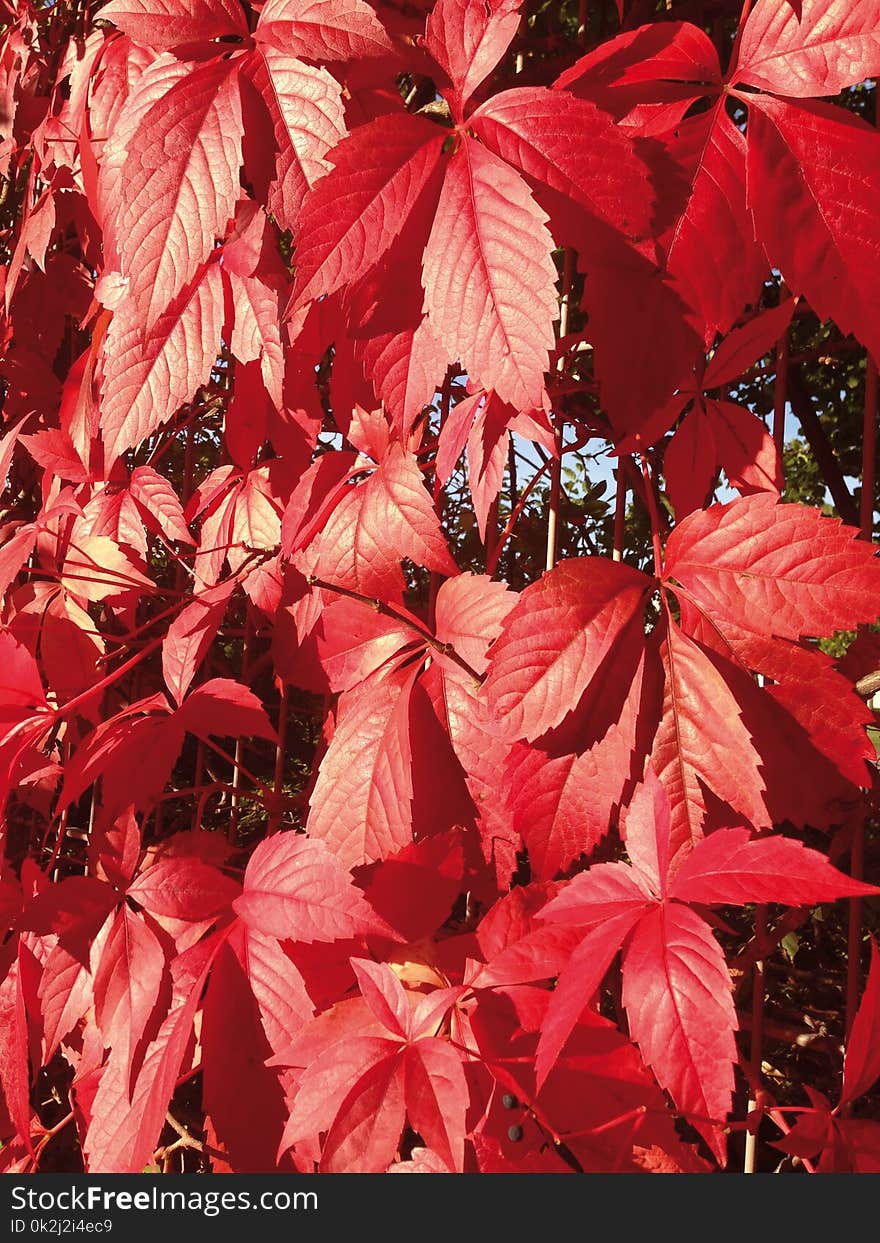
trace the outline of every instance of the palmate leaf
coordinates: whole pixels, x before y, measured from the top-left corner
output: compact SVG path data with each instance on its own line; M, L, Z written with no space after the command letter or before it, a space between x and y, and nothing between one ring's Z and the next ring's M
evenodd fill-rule
M823 901L872 889L839 873L822 855L793 841L772 837L755 840L745 829L720 830L695 845L676 850L675 823L669 798L650 766L625 815L626 846L633 865L598 865L579 875L540 912L550 923L583 928L583 938L572 953L549 1004L538 1050L539 1077L546 1078L582 1011L597 988L618 948L623 947L623 995L632 1037L660 1083L706 1139L721 1164L725 1159L725 1143L720 1131L731 1105L736 1018L725 957L705 920L685 903L740 905L762 896L767 900L802 903Z
M708 908L779 903L797 908L876 894L800 843L827 827L845 849L873 782L872 704L851 685L880 664L878 645L863 637L840 665L817 648L818 636L876 620L877 549L816 510L778 503L781 464L761 416L732 402L759 382L798 312L797 343L816 314L878 352L877 131L859 119L880 68L878 0L754 0L740 24L703 28L618 0L612 38L586 13L589 52L549 84L582 50L573 25L509 0L113 0L101 10L12 6L0 37L0 116L6 264L0 263L0 476L6 486L0 522L0 941L0 1169L25 1175L63 1164L78 1145L90 1174L163 1168L307 1172L697 1172L708 1165L675 1132L692 1127L722 1165L737 1045L730 974ZM780 1147L827 1172L877 1170L880 1131L858 1103L877 1078L878 965L876 949L846 1051L839 1105L814 1091ZM611 533L561 475L559 547L591 549L540 575L545 499L558 454L600 451L604 440L618 455L618 492L641 512L660 484L651 569L634 542L603 558ZM743 500L711 503L719 471ZM776 302L769 272L796 295ZM597 1014L617 1000L617 1025Z

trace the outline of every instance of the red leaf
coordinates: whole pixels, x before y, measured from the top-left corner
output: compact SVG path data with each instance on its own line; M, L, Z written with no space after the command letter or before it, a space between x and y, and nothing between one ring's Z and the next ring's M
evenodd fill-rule
M333 692L349 691L379 670L401 656L406 648L414 650L419 641L416 632L403 622L376 612L361 601L336 598L324 608L316 635L317 655Z
M307 194L298 220L294 306L302 306L323 294L328 294L363 277L382 257L403 229L423 192L428 193L441 156L443 136L427 119L397 112L360 127L332 150L334 168Z
M667 269L690 307L698 314L700 329L707 341L713 341L716 331L726 332L740 316L747 305L757 302L768 265L756 241L746 202L746 141L719 102L710 112L686 119L677 130L669 152L688 182L687 200L664 239Z
M430 401L441 382L446 370L447 360L432 332L427 318L423 318L416 328L375 336L355 346L366 374L372 383L377 400L381 402L401 435L407 435L418 415Z
M351 1001L339 1003L323 1014L307 1029L302 1038L284 1057L304 1068L281 1144L281 1151L328 1130L350 1090L364 1072L372 1066L399 1054L402 1047L399 1042L371 1033L381 1031L381 1025L374 1020L370 1035L362 1035L366 1026L365 1017L369 1012L361 997Z
M692 514L675 527L666 548L666 575L680 582L700 608L722 626L727 621L745 631L794 639L804 635L824 635L877 618L880 569L872 544L857 540L858 530L843 526L839 520L825 518L820 511L800 505L777 505L773 496L759 494Z
M100 776L102 780L102 803L105 814L112 819L131 805L140 810L146 809L164 788L183 743L183 733L167 714L153 714L137 718L133 713L114 717L98 726L82 743L64 770L64 782L60 799L62 806L74 801Z
M321 841L289 834L278 834L260 843L252 855L245 873L243 892L232 903L238 915L256 931L278 938L309 942L338 940L380 930L381 924L341 863Z
M127 890L127 896L137 902L153 915L197 922L212 919L226 912L240 893L238 884L215 867L197 858L179 855L159 858L148 867L142 870Z
M346 136L340 86L325 68L306 65L286 46L263 40L241 65L240 76L244 125L243 162L257 192L283 228L295 229L306 193L330 170L326 154Z
M403 1062L401 1055L395 1052L376 1062L362 1074L343 1101L328 1132L322 1151L321 1171L328 1173L381 1173L391 1162L398 1147L405 1118Z
M670 1092L678 1110L686 1115L706 1140L722 1167L725 1161L725 1141L720 1129L731 1107L736 1018L727 967L722 951L706 924L691 910L675 903L659 907L644 917L633 934L624 957L623 996L632 1036L662 1088ZM719 1128L706 1123L706 1118L717 1120Z
M7 955L6 974L0 986L0 1070L0 1083L9 1115L16 1128L18 1137L33 1155L30 1133L30 1074L28 1050L28 1033L23 974L37 967L33 954L19 938L12 955Z
M411 1033L412 1023L411 1014L405 991L394 971L386 963L377 963L367 959L352 958L351 963L362 995L370 1010L384 1027L396 1038L407 1040Z
M46 701L38 666L31 653L5 629L0 634L0 711L3 722L9 717L28 716L36 708L45 707Z
M215 238L223 236L240 194L239 174L242 122L236 62L219 59L191 66L183 79L174 82L143 116L127 144L127 158L122 168L119 192L121 207L116 232L122 276L128 281L125 302L136 308L144 332L150 334L172 301L182 292L214 250Z
M640 883L644 882L649 890L659 899L666 896L670 860L671 820L669 800L650 763L647 764L643 781L634 794L627 809L623 823L623 836L628 856Z
M149 466L137 466L132 472L129 481L129 493L142 511L145 521L153 521L168 539L191 545L193 540L184 520L182 505L170 481Z
M742 34L734 80L777 94L791 96L831 96L880 72L880 17L876 0L849 0L845 3L830 4L825 0L800 0L800 12L771 0L756 0Z
M229 1155L230 1163L236 1171L254 1173L274 1172L277 1167L276 1156L286 1117L285 1104L277 1072L264 1065L272 1051L261 1026L259 1013L245 972L228 942L218 953L205 996L201 1032L204 1085L204 1105L220 1141ZM254 1119L259 1119L259 1128L254 1128Z
M235 950L246 973L255 1000L258 1006L264 1032L274 1053L279 1053L289 1045L291 1039L311 1018L315 1010L306 990L302 975L276 939L243 924L239 935L234 931L229 942Z
M794 293L804 294L820 317L833 319L844 333L853 332L874 354L880 356L880 243L873 210L880 188L880 137L875 129L843 109L817 102L787 103L770 96L750 96L748 140L748 195L758 234L770 259Z
M609 83L640 83L667 80L698 83L720 80L715 48L708 36L698 27L688 22L675 21L643 25L634 30L623 32L580 59L557 79L556 86L569 88L582 81L592 86L595 81Z
M104 1173L140 1173L149 1160L160 1135L187 1045L193 1034L193 1024L207 974L223 939L215 939L197 944L172 963L173 997L171 1008L157 1035L148 1048L133 1088L129 1093L130 1065L113 1057L103 1069L96 1093L88 1111L88 1127L82 1143L88 1170Z
M484 574L463 573L442 583L437 594L435 610L435 631L438 641L452 646L478 674L484 673L488 664L487 653L492 643L501 633L505 620L516 602L516 597L502 582L494 581ZM461 674L461 669L444 659L440 658L445 672L454 676Z
M19 924L23 929L35 931L39 935L56 934L69 950L83 956L83 947L90 943L108 915L119 901L119 894L107 883L91 876L69 876L60 881L42 888L26 904Z
M483 5L474 5L465 0L437 0L428 20L424 42L428 51L445 72L453 88L452 104L459 119L469 98L500 60L517 31L520 21L520 0L489 0Z
M462 887L464 859L459 833L452 831L408 846L384 860L371 876L365 890L369 905L406 941L412 942L433 934L449 916Z
M880 959L875 940L871 937L871 963L867 982L847 1041L842 1090L840 1101L841 1106L855 1100L872 1088L880 1073L880 983Z
M101 601L114 598L130 591L153 590L153 581L144 575L114 541L105 536L95 535L82 535L72 540L62 571L62 584L71 594L84 600Z
M237 0L111 0L102 10L102 20L112 21L119 29L144 46L160 51L186 44L217 39L227 35L246 37L248 32L244 14Z
M413 456L395 443L377 471L361 486L346 489L310 550L312 572L318 577L337 585L355 590L365 595L391 598L398 594L397 584L401 578L399 564L403 557L442 574L455 575L458 570L448 551L436 513Z
M509 456L510 439L507 426L509 419L508 408L493 395L479 410L469 432L467 444L468 479L480 536L485 544L491 509L502 487Z
M719 464L723 467L730 485L736 488L744 495L757 491L779 494L782 488L782 472L779 454L762 421L755 415L743 407L731 402L718 402L706 399L704 403L705 412L712 426Z
M736 380L768 353L787 332L795 309L796 300L787 298L776 307L763 311L749 319L747 323L729 333L719 344L707 365L703 379L703 386L705 390L726 385Z
M234 579L228 579L216 586L203 591L185 607L171 623L166 632L162 649L163 677L174 701L180 707L193 678L215 639L236 584Z
M253 692L232 679L216 678L203 683L190 694L174 715L177 726L199 737L228 737L251 736L276 741L276 735L262 704Z
M652 901L652 895L631 867L621 862L596 864L572 879L540 912L540 917L553 923L585 929L592 929L621 914L642 910Z
M94 972L95 1019L107 1047L112 1048L112 1056L130 1067L132 1075L136 1073L140 1060L139 1045L157 1006L166 968L166 954L159 940L144 918L123 904L114 919Z
M256 33L257 40L277 46L280 50L309 59L334 61L386 55L392 51L392 44L372 8L362 0L292 0L267 0L261 11Z
M57 944L50 952L45 962L39 985L40 1008L43 1024L42 1062L48 1066L61 1041L66 1039L93 1004L93 985L88 963L84 963L61 944Z
M538 582L527 588L506 618L501 637L493 644L485 690L489 702L510 737L536 738L561 722L588 688L603 660L608 657L638 613L650 588L650 580L637 570L596 557L561 562Z
M642 918L645 908L644 902L640 905L611 916L588 932L575 950L562 972L552 995L542 1026L535 1064L537 1086L541 1087L558 1059L582 1012L597 990L614 957L632 930Z
M409 733L409 698L417 670L405 669L379 673L340 698L336 731L321 764L311 798L307 829L310 836L324 842L346 868L353 867L392 855L412 841L412 812L411 744Z
M664 452L663 463L664 475L668 493L678 519L682 519L688 514L703 507L717 478L719 452L715 441L713 421L708 418L702 402L697 402L681 422Z
M485 148L466 136L449 164L423 261L425 304L432 330L452 358L457 358L473 378L522 412L542 406L544 373L549 365L549 350L553 344L552 322L557 313L556 272L550 256L554 243L544 224L546 216L537 206L519 175Z
M564 92L534 87L508 90L486 102L468 121L482 141L504 160L520 169L526 176L576 202L629 237L643 237L650 225L652 198L648 172L627 135L591 103ZM576 136L588 132L592 135L589 145L579 141Z
M465 1116L470 1098L461 1057L447 1041L428 1037L417 1041L408 1047L404 1056L404 1086L407 1114L411 1126L450 1169L462 1173L464 1157Z
M212 261L180 296L172 300L149 328L145 327L142 307L129 297L115 314L105 339L101 412L102 436L108 460L139 444L190 399L199 385L208 381L220 347L224 313L223 294L220 269Z
M764 787L759 769L759 758L734 695L705 652L684 635L671 618L660 650L666 672L663 715L654 743L651 762L670 799L673 820L670 854L673 859L679 850L702 837L706 806L704 789L710 790L750 823L760 828L771 823L764 801Z
M570 865L582 853L589 855L612 826L621 803L625 801L631 783L640 777L645 753L659 720L660 698L659 671L654 653L638 652L636 666L630 679L631 649L643 645L643 636L633 630L591 695L597 711L577 723L575 742L555 744L548 739L532 747L520 743L511 751L506 770L510 816L527 847L533 876L549 878Z
M686 902L747 905L752 902L775 902L793 905L806 905L877 892L876 888L845 876L832 866L822 854L780 836L752 839L748 829L719 829L696 845L676 870L669 890L670 896Z

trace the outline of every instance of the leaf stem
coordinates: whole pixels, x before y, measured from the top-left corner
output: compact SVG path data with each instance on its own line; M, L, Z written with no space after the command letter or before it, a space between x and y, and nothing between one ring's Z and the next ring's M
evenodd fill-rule
M411 617L399 611L392 606L377 598L367 596L350 589L323 580L313 575L308 575L307 580L310 586L334 592L339 595L358 601L368 606L381 615L390 617L404 625L415 633L430 647L450 660L472 678L477 685L482 684L485 675L477 673L470 664L459 655L452 645L438 640L434 634Z
M658 579L663 580L663 560L660 536L660 522L654 483L653 479L646 460L642 456L641 461L641 470L645 487L645 496L651 524L653 553L655 574Z

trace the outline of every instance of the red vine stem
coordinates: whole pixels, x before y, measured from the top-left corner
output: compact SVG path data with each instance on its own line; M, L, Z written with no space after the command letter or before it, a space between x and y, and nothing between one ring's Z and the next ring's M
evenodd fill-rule
M273 787L275 796L278 803L269 818L268 833L273 834L280 826L280 801L283 791L284 762L285 756L288 707L288 691L286 682L281 684L279 698L278 721L276 730L278 741L276 746Z
M438 454L440 436L450 413L451 397L451 373L448 367L441 390L438 435ZM437 594L443 577L435 571L431 571L429 584L428 617L432 626L434 622ZM444 485L437 471L435 457L432 493L434 505L439 519L442 525Z
M661 527L654 485L646 460L642 456L641 463L641 469L644 482L645 494L651 525L655 575L660 580L663 576L663 560L660 535Z
M506 543L511 534L532 490L551 465L554 459L548 458L534 474L524 489L515 506L506 525L499 538L487 567L487 573L489 577L493 576L497 569L498 563Z
M625 480L626 471L624 463L620 461L617 473L617 488L615 502L612 560L618 562L622 561L625 536L625 525L627 486Z
M545 570L552 570L556 561L558 546L559 505L561 497L561 476L565 421L560 419L556 434L556 455L552 462L551 468L549 506L546 539ZM562 292L560 302L559 340L568 336L572 289L574 274L574 252L567 247L564 259ZM558 365L560 370L563 365L561 358Z
M878 393L878 372L874 359L869 355L866 361L866 377L862 453L862 485L860 509L861 537L869 542L873 540L874 518L875 467L877 444ZM861 981L862 900L854 897L850 901L848 915L848 942L845 1035L848 1039L856 1013ZM863 880L865 826L862 818L855 827L851 851L850 870L854 879ZM875 93L874 112L877 120L877 102Z
M750 1046L750 1076L752 1096L747 1105L747 1115L757 1108L761 1097L760 1082L761 1078L765 996L765 969L763 959L755 962L752 969L752 1000ZM743 1170L744 1174L755 1174L759 1122L755 1127L746 1131ZM767 935L767 905L761 903L756 907L754 935L756 942L760 943Z
M730 59L728 72L725 80L729 82L733 79L738 64L739 52L743 34L752 8L753 0L744 0L743 6L737 31Z
M231 845L236 845L238 828L243 751L244 743L242 738L238 737L235 742L234 755L234 767L232 779L233 790L230 805L230 819L228 829L228 839ZM251 642L253 635L253 625L249 609L245 615L245 624L242 642L241 679L246 685L249 679L250 655Z
M478 673L459 654L451 644L438 640L434 634L415 620L379 599L366 596L350 589L329 582L310 574L306 579L310 586L330 591L347 598L361 602L383 616L387 616L401 623L418 636L430 647L449 659L471 677L477 685L481 684L485 676Z
M787 401L788 379L788 373L790 362L790 345L788 331L780 339L777 345L776 358L776 377L774 391L773 440L778 453L781 466L784 447L785 413Z

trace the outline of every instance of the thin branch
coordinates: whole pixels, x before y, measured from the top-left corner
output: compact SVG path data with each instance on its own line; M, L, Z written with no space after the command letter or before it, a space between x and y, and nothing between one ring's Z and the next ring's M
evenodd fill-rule
M323 580L313 575L308 575L307 582L311 586L330 591L342 596L361 602L381 615L390 617L401 623L420 637L431 648L450 660L471 677L477 685L481 685L486 675L477 673L469 663L462 658L451 644L442 642L429 630L421 625L417 621L377 598L367 596L347 588Z

